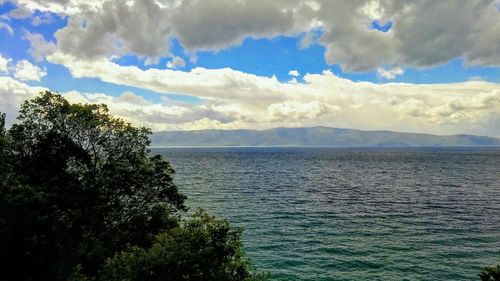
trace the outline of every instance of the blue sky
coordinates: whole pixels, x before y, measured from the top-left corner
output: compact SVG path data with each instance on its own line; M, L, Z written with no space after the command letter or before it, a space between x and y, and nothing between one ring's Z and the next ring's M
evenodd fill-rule
M340 83L353 82L351 92L358 92L364 81L387 87L395 83L414 86L467 84L468 81L479 81L488 90L495 90L500 82L499 49L500 28L491 28L493 22L500 19L497 1L492 1L486 6L477 5L463 8L483 10L461 11L466 14L483 14L484 19L471 26L470 17L452 14L459 10L452 1L437 5L436 10L444 9L443 19L456 18L458 23L438 22L441 18L429 18L419 30L416 22L408 22L411 15L401 16L397 9L398 4L384 6L377 1L368 1L362 6L339 2L345 10L352 9L353 16L345 20L344 15L329 11L331 3L319 1L313 6L299 1L293 12L308 9L309 23L303 16L280 13L290 5L285 2L281 8L271 4L265 7L257 7L255 3L225 4L221 1L193 2L189 7L198 18L192 21L172 14L182 12L184 7L175 7L169 10L155 1L136 2L125 7L131 18L118 18L100 11L100 5L119 6L119 2L88 2L98 8L93 10L77 1L70 1L66 6L48 5L27 1L4 1L0 6L0 55L9 63L3 74L29 87L43 87L63 93L73 91L82 94L98 93L117 98L128 92L143 98L149 103L165 105L184 107L174 112L197 111L194 117L176 118L187 122L158 127L182 129L219 127L224 128L244 127L263 128L277 126L317 125L352 126L368 129L403 129L402 125L384 126L382 121L377 125L362 125L363 116L345 116L348 120L340 120L331 112L331 119L324 119L322 105L328 111L346 112L344 106L356 107L339 101L326 103L323 97L316 99L312 97L297 102L311 105L305 108L296 108L286 97L281 104L268 103L256 114L275 113L264 120L250 116L236 116L242 105L255 102L245 98L236 100L218 88L213 96L200 93L199 84L174 86L158 81L161 86L125 81L110 74L89 71L79 75L76 60L87 63L105 60L117 67L132 66L145 73L149 70L165 70L165 75L192 75L196 69L210 70L202 75L220 75L214 70L228 69L232 84L223 86L226 91L240 92L242 83L249 83L248 79L276 79L280 87L293 84L295 88L312 84L311 77L337 77ZM429 120L421 120L410 129L442 133L464 131L463 127L453 125L454 120ZM165 14L152 15L146 25L137 17L138 31L129 31L133 17L150 16L142 13L142 5L158 5ZM212 119L214 108L221 104L233 107L231 116L220 120ZM482 119L489 124L500 118L495 111L497 104ZM480 28L485 31L469 42L465 38ZM462 112L454 117L478 119L476 115ZM418 15L420 9L418 2L407 10ZM107 16L117 21L108 26L102 24ZM251 14L264 8L269 17ZM414 41L403 34L413 33L421 41ZM30 66L33 73L21 68L21 61L26 61L25 68ZM234 21L231 14L240 14L241 21ZM221 11L215 20L211 10ZM148 32L158 33L158 37L148 37ZM230 127L227 120L239 120ZM426 116L437 110L429 108L429 112L420 116ZM168 65L175 58L178 65ZM33 36L39 36L40 40L34 43ZM163 24L166 31L158 31ZM299 75L291 75L290 71L296 71ZM73 64L65 63L70 57ZM205 116L198 111L211 113ZM114 13L111 7L106 13ZM190 126L194 122L201 126ZM311 87L311 95L316 88ZM327 91L340 85L336 84Z
M288 74L290 70L296 70L300 73L320 73L327 68L337 75L355 81L368 81L376 83L395 82L422 83L443 83L458 82L476 79L494 82L500 82L500 67L492 67L465 65L463 60L459 57L447 62L436 66L419 68L413 67L405 68L405 73L393 79L387 79L377 74L376 70L359 72L343 72L340 64L328 64L324 59L325 48L318 43L314 43L306 48L301 48L300 43L306 34L302 33L291 36L279 36L269 39L246 38L241 44L220 50L214 51L201 51L196 53L197 61L191 61L189 55L176 38L167 43L171 45L172 53L184 59L186 66L177 69L187 71L195 67L216 68L230 68L263 76L275 76L281 81L286 81L292 78ZM0 35L3 43L1 53L15 61L26 59L31 59L28 53L30 42L24 38L24 31L40 34L47 40L55 43L54 33L67 25L67 19L51 12L51 23L33 26L32 19L43 14L36 11L31 17L22 19L10 19L9 24L16 31L12 37L6 29L0 29ZM73 79L69 73L62 67L49 63L38 64L48 69L49 75L37 83L31 84L44 86L62 91L77 90L89 92L100 91L119 95L124 89L93 79ZM122 65L136 65L143 69L152 68L164 68L169 58L163 58L156 64L145 65L145 60L133 54L128 54L115 61ZM373 21L370 27L381 32L387 32L392 26L391 22L382 25L377 21ZM0 5L0 15L5 15L16 8L15 4L8 1Z

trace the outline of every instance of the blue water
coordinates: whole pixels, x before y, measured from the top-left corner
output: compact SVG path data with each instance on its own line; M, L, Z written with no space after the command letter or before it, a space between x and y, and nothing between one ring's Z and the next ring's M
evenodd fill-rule
M215 214L229 219L232 224L245 227L244 240L246 251L258 268L270 272L272 280L477 280L480 267L500 262L500 148L231 148L169 148L152 151L164 155L176 170L175 180L181 191L189 197L188 204L191 208L202 207Z

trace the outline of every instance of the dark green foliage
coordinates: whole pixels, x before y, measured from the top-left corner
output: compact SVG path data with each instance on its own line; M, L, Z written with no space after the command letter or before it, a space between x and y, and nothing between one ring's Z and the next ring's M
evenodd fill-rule
M219 220L199 210L194 216L193 219L158 235L153 245L146 249L135 247L120 253L108 260L101 273L103 280L129 281L136 280L207 280L265 280L265 275L251 276L248 271L248 261L242 256L240 239L241 229L231 229L227 221Z
M210 272L221 272L225 270L241 271L240 279L230 276L218 280L244 280L249 276L247 266L241 254L238 231L230 230L226 224L215 220L199 219L188 223L180 219L180 212L186 210L184 203L185 197L179 193L172 179L173 170L168 163L159 156L150 156L148 136L151 132L145 128L137 128L109 115L106 105L71 104L59 95L45 92L38 97L23 104L20 111L19 122L6 131L4 124L5 115L0 116L0 248L1 280L98 280L101 269L104 274L112 274L114 265L119 269L121 257L127 255L139 262L145 254L152 254L164 237L172 237L179 245L170 244L168 251L174 256L197 256L206 244L191 244L185 249L180 242L185 238L200 241L206 239L204 231L192 232L198 229L192 225L223 232L227 235L213 238L213 243L228 246L229 252L224 249L209 252L197 262L216 266ZM169 270L169 275L144 276L141 280L200 280L185 278L180 268ZM164 269L172 267L172 260L160 259L154 265ZM119 280L138 280L134 272L128 271L130 276L122 275Z
M481 273L479 275L482 281L500 281L500 263L499 265L490 267L485 267Z

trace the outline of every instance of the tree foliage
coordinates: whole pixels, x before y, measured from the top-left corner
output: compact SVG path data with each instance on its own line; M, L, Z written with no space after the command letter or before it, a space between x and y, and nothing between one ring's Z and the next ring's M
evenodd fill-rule
M484 281L500 281L500 264L495 266L489 267L485 267L479 275L481 280Z
M149 155L149 129L135 127L111 116L105 105L85 104L71 104L60 95L46 92L23 104L18 118L19 123L5 130L5 115L0 115L0 260L2 280L209 280L208 276L215 276L221 280L244 280L250 278L247 261L242 254L238 231L230 229L227 223L201 214L191 221L183 221L179 216L185 209L185 196L179 193L172 179L173 169L162 157Z
M135 247L115 255L112 259L108 260L101 273L104 279L120 281L133 280L164 280L165 276L170 276L169 280L250 280L265 279L265 275L259 275L251 276L248 270L248 261L242 257L240 236L242 229L231 229L227 221L219 220L199 210L190 221L185 222L181 225L159 234L150 248L146 249Z

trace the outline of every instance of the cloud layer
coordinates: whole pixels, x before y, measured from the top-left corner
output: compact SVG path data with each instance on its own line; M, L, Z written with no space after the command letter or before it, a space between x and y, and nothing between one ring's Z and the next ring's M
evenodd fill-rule
M52 62L66 66L75 78L96 78L109 83L151 90L163 94L180 93L200 98L200 102L196 104L180 103L166 98L160 103L154 103L132 93L125 93L117 98L100 93L84 93L72 92L66 94L75 102L102 102L108 104L114 113L136 124L148 126L156 130L184 130L214 128L254 128L259 129L282 126L315 126L319 125L365 129L386 129L402 131L437 133L441 134L468 133L500 136L497 123L500 119L500 85L481 81L474 81L446 84L414 84L400 83L378 84L366 82L355 82L338 77L329 71L318 74L305 74L302 81L279 82L275 77L264 77L229 69L214 69L196 68L188 72L174 70L156 69L142 70L133 66L121 66L105 59L97 60L84 60L60 53L55 53L48 58ZM26 85L9 81L14 85Z
M295 35L313 30L322 30L318 42L326 48L325 58L329 64L340 64L345 71L366 71L385 66L396 67L429 67L444 63L456 58L463 58L469 65L500 66L500 15L498 2L493 0L467 0L445 1L422 0L418 1L385 0L359 1L321 0L279 0L275 1L255 0L228 1L222 0L195 0L173 1L156 0L126 1L84 1L78 0L56 1L38 1L16 0L24 14L26 10L50 11L69 16L68 25L56 33L58 47L64 52L84 58L92 58L132 53L147 58L152 62L161 57L170 56L169 41L176 37L189 52L201 50L217 50L240 44L247 37L270 38L280 35ZM390 29L385 32L372 28L375 21L379 27L390 22Z

